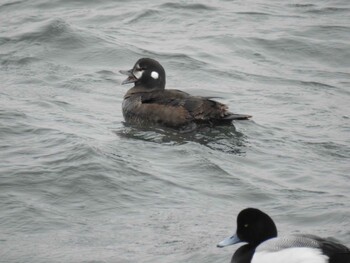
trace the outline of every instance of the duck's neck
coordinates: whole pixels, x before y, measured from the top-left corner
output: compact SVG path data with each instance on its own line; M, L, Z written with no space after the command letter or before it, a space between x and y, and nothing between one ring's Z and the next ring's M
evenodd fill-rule
M133 87L127 91L126 95L123 97L126 98L134 94L141 93L145 93L157 91L162 91L165 89L153 88L151 89L143 87L144 86L135 86Z
M249 244L247 244L242 246L234 253L233 257L232 255L231 263L250 263L256 248L256 246L253 246Z

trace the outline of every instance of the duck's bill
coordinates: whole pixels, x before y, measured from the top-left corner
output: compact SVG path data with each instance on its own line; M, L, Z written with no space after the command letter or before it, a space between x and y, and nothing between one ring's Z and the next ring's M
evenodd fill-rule
M138 80L134 75L132 71L132 69L130 70L121 70L119 71L120 73L128 76L128 78L124 80L121 84L124 85L124 84L133 83L137 81Z
M235 244L242 242L238 237L237 235L232 235L234 236L228 237L226 238L217 244L217 247L221 247L220 248Z

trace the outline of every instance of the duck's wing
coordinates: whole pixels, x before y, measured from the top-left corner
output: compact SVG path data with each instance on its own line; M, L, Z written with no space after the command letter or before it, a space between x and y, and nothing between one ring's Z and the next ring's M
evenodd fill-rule
M148 123L146 122L158 123L173 127L181 127L185 125L189 124L192 118L190 114L183 106L183 101L188 95L187 93L179 91L175 91L171 92L162 90L148 91L141 90L143 91L132 92L134 93L129 92L126 97L127 98L134 96L136 96L125 108L129 107L133 109L126 113L130 121L135 119L138 122Z
M350 249L344 245L342 244L337 240L333 238L321 238L317 236L311 235L299 235L305 238L309 238L316 241L320 247L324 254L325 254L330 258L329 262L334 263L350 263Z
M294 236L272 238L264 242L257 247L251 263L277 262L292 263L345 263L350 262L350 252L347 247L336 242L311 235L292 235Z
M209 121L218 122L228 122L234 120L239 120L248 119L252 116L244 114L235 114L228 111L228 107L226 105L211 99L205 97L195 96L191 96L187 93L177 90L166 90L159 92L154 92L142 95L142 104L152 104L165 105L168 107L177 107L187 112L191 119L197 121L201 121L205 122Z

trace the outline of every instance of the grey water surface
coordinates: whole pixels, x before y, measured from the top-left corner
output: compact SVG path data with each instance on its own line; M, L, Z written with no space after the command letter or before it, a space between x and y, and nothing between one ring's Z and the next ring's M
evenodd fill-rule
M216 248L218 242L235 231L235 217L245 207L257 207L271 215L276 222L280 234L305 232L338 239L350 246L350 4L349 0L291 1L257 0L165 1L18 0L2 0L0 7L0 262L228 262L238 245L222 249ZM213 96L228 105L233 112L254 115L250 121L235 122L232 126L204 129L194 133L180 134L172 130L130 127L124 124L121 109L123 97L130 85L120 86L125 77L118 70L131 68L139 57L150 57L159 61L167 71L167 87L181 89L196 95Z

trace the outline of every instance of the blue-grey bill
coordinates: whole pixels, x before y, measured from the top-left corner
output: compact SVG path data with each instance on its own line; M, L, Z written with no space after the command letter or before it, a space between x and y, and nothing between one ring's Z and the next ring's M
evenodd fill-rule
M231 245L242 242L238 237L237 235L232 235L234 236L228 237L226 238L217 244L217 247L221 247L220 248Z

